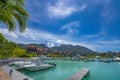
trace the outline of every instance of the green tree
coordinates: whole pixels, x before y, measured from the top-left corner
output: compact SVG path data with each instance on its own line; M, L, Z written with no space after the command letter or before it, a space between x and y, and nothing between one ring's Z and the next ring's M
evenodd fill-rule
M15 48L14 48L12 53L12 57L25 57L26 55L26 51L25 50L18 47L17 47Z
M14 56L15 55L15 57L18 57L16 56L19 55L17 56L22 56L23 54L21 52L25 53L24 52L24 50L20 49L17 45L17 44L11 41L8 41L0 32L0 58L5 58L14 57ZM17 54L16 55L15 54L14 55L12 54L14 53L16 53ZM21 53L19 54L18 54L17 53Z
M24 4L25 6L25 1L23 0L0 0L0 22L4 23L8 26L9 30L10 31L14 31L16 27L16 21L18 21L20 32L23 32L26 28L27 21L28 17L28 14L26 10L25 9Z
M9 41L6 39L5 38L0 32L0 44L7 42Z

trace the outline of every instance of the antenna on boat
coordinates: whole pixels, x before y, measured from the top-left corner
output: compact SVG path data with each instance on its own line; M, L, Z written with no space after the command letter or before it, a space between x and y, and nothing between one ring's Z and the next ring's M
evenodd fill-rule
M96 53L97 51L97 45L96 47Z
M95 45L95 50L96 54L98 52L98 48L96 43Z

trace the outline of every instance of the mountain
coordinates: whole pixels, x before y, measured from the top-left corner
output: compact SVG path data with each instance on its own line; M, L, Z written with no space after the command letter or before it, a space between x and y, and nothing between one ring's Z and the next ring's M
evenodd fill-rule
M49 47L60 46L61 44L56 42L46 41L46 45Z
M71 52L77 54L91 53L95 52L85 47L77 45L73 46L75 45L70 45L62 44L59 46L55 47L51 47L50 50L53 51L55 50L60 51Z
M38 48L44 49L45 48L49 48L44 44L18 44L18 46L24 49L26 49L30 46L33 45Z
M48 47L44 44L18 44L19 46L20 47L24 49L27 49L29 46L34 45L34 46L42 49L47 48L48 48L51 53L55 51L55 50L63 52L70 52L74 54L82 54L89 53L93 53L95 52L85 47L77 45L73 46L75 45L60 44L62 45L52 47Z

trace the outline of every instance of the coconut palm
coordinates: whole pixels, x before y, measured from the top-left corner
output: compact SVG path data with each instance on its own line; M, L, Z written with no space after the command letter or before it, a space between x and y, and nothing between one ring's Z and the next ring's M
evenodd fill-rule
M18 22L19 26L20 32L22 32L26 29L26 25L28 17L28 13L27 12L24 8L25 8L24 5L24 0L0 0L0 21L1 23L5 23L8 27L9 31L14 31L16 28L16 22Z

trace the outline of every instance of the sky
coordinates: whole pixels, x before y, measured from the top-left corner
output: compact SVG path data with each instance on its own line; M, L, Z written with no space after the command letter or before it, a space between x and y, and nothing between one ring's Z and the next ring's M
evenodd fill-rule
M25 7L29 14L29 19L27 23L27 28L25 32L20 34L18 26L16 24L16 31L12 32L9 32L7 27L4 24L0 23L0 32L3 33L6 38L12 41L19 43L29 44L30 43L46 43L49 47L57 45L64 44L80 45L88 48L95 51L102 52L111 51L115 51L119 52L120 50L120 0L25 0Z

